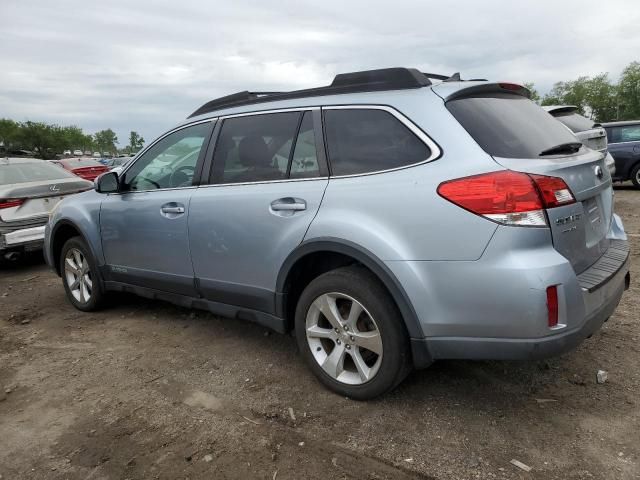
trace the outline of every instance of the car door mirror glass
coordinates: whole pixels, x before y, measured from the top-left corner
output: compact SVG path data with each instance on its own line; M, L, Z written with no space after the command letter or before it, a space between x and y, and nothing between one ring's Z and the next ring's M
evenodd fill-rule
M115 172L107 172L97 177L94 183L94 187L97 192L102 193L114 193L118 191L119 187L118 174Z

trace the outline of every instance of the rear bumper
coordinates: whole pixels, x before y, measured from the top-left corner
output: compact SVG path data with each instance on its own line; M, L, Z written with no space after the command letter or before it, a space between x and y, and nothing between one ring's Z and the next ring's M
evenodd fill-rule
M43 224L42 226L32 227L16 230L0 235L0 250L8 250L21 248L34 249L42 248L45 232L45 227Z
M412 340L414 361L419 368L436 359L537 359L561 354L577 346L582 340L596 332L615 310L629 282L629 249L620 219L616 215L609 235L610 247L600 259L580 275L576 275L569 261L553 248L549 231L545 229L520 229L500 226L481 258L475 261L386 262L403 286L419 318L423 336ZM559 326L549 328L545 289L557 285L559 305Z
M584 291L584 300L587 307L591 306L591 310L580 327L547 337L530 339L510 338L483 338L447 337L429 338L418 340L413 340L414 348L426 349L432 359L535 360L560 355L575 348L585 339L589 337L599 330L604 322L613 314L630 282L629 265L628 255L625 261L614 275L610 277L596 289L590 292Z

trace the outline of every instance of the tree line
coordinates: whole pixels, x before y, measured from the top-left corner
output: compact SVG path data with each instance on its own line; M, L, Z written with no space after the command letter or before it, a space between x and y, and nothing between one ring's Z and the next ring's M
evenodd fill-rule
M67 150L74 150L107 152L113 155L119 152L136 153L144 146L145 140L135 131L130 131L129 144L122 149L118 149L118 138L112 129L101 130L93 134L87 134L78 126L63 126L31 121L19 122L2 118L0 122L0 143L7 152L22 150L31 151L37 158L50 159Z
M612 82L607 72L592 77L582 76L570 81L557 82L549 92L542 96L535 90L534 84L530 83L526 85L531 91L533 100L542 105L574 105L581 109L586 116L600 123L619 120L640 120L640 62L633 61L623 71L617 83Z

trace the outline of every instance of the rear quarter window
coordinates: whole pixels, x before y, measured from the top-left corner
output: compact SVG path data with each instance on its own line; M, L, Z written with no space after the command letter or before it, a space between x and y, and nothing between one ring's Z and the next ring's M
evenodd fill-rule
M385 110L352 108L354 109L324 109L325 133L332 172L333 176L369 173L407 166L427 160L431 155L430 148L393 115Z
M446 107L481 147L492 156L508 158L538 158L541 152L561 144L577 142L576 137L565 127L540 107L527 98L518 95L497 93L488 96L464 97L447 102Z

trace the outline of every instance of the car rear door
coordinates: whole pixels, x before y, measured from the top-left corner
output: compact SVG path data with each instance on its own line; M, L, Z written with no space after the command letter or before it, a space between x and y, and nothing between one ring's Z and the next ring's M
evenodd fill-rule
M221 119L208 185L201 186L195 191L191 200L189 222L190 243L196 280L201 294L208 300L247 308L267 313L275 313L275 299L276 281L279 270L286 258L302 240L320 205L328 180L328 176L321 136L319 109L307 109L298 111L244 115Z
M496 162L508 169L521 172L561 178L571 190L576 203L547 210L554 247L570 261L576 273L581 273L594 263L610 247L608 235L613 217L613 200L612 181L605 163L605 153L584 148L569 131L526 97L502 88L500 83L492 92L485 85L482 91L458 95L446 103L448 109L486 152L493 156Z
M189 203L194 190L193 181L196 172L201 168L212 127L211 122L207 121L180 128L166 135L141 154L131 166L124 172L119 193L107 195L101 206L100 219L101 235L106 264L105 276L111 280L183 295L196 296L187 229L189 212Z

